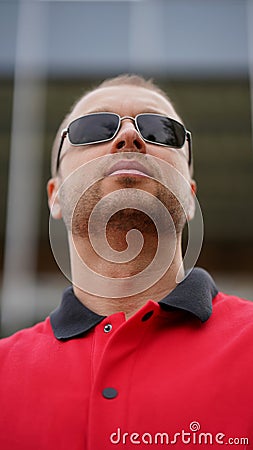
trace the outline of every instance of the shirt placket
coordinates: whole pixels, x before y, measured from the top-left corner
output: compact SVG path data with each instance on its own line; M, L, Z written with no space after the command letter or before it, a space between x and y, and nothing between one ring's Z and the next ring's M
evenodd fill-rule
M137 314L127 321L124 320L123 316L115 315L103 320L96 328L96 335L93 352L94 357L93 366L93 376L92 389L90 395L87 450L102 450L116 447L110 441L110 436L120 428L125 429L127 426L128 416L131 411L131 405L129 405L129 390L131 386L131 378L133 367L138 357L138 348L144 336L148 331L151 322L159 310L159 306L149 302Z

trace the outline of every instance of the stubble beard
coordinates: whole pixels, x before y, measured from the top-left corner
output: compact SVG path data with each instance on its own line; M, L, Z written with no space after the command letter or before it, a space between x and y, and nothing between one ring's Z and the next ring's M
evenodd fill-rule
M113 214L108 223L107 228L110 232L114 233L122 231L126 232L134 228L144 233L150 234L154 234L154 223L152 218L157 208L157 199L163 204L171 216L174 229L173 232L180 234L185 226L186 218L184 210L181 203L171 191L162 184L155 180L152 180L153 187L152 192L152 199L147 203L144 198L140 189L136 189L136 209L124 207L125 196L122 191L122 208L117 213ZM60 193L63 218L67 230L72 236L84 239L88 237L88 226L90 216L94 208L104 196L102 185L102 181L99 181L87 189L77 202L75 192L66 192L63 185ZM105 214L112 205L113 200L113 196L105 202L101 202L101 207L96 209L96 222L102 221ZM125 176L120 179L120 189L133 188L138 188L134 178ZM147 211L147 215L142 210L138 210L138 204ZM160 223L164 223L161 219Z

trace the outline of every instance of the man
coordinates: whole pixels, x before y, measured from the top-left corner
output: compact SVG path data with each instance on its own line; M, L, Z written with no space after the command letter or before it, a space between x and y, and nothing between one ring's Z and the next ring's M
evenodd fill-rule
M224 444L237 445L243 449L253 448L253 394L252 383L253 367L251 346L253 335L253 303L219 292L212 278L203 269L194 269L187 275L182 264L181 239L184 225L194 217L196 185L192 177L191 137L166 94L153 84L140 77L127 75L108 80L81 98L64 120L55 139L52 155L52 177L48 184L49 205L54 219L63 218L68 232L71 266L72 286L64 292L62 303L45 321L1 341L1 419L0 448L7 450L85 449L140 448L173 446L181 450L186 443L189 449L198 447L217 448Z

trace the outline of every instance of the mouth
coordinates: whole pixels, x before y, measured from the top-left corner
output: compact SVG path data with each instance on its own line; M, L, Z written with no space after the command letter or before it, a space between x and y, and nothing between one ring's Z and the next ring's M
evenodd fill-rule
M137 161L121 160L116 163L110 167L108 171L106 172L106 176L134 176L151 177L153 176L150 170L142 164Z

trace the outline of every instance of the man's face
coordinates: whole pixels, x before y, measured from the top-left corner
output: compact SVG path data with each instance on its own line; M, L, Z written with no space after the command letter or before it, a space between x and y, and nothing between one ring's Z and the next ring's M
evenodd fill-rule
M152 195L154 199L145 208L152 210L155 206L155 199L158 198L166 207L172 216L177 233L181 231L186 219L180 204L173 191L173 167L175 174L179 173L190 182L194 191L194 185L189 174L187 141L182 149L173 149L154 144L144 142L136 130L134 123L131 119L124 119L121 123L119 131L113 140L103 143L74 147L65 139L62 150L58 179L61 185L68 178L68 189L62 188L60 198L60 206L67 228L72 230L73 234L81 235L87 231L88 220L91 212L101 199L107 195L120 189L131 188L135 189L141 203L141 191L145 191ZM81 99L76 106L69 117L69 123L75 119L86 114L97 112L110 112L117 113L120 117L129 116L134 117L141 113L155 113L165 115L181 122L171 104L157 92L141 87L125 85L106 87L95 90ZM75 197L76 174L81 174L84 166L84 177L86 168L94 173L94 181L98 180L77 199ZM174 184L178 196L182 199L190 219L194 210L191 190L187 189L184 182L180 187L180 180L176 175ZM136 225L136 221L140 220L143 226L143 213L138 216L135 210L129 211L115 215L115 224L119 227L128 222L127 228ZM56 187L56 180L51 180L51 191L49 190L49 198L53 196L53 192ZM166 178L171 178L172 189L167 188ZM124 194L121 201L124 208ZM170 170L166 172L166 165Z

